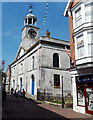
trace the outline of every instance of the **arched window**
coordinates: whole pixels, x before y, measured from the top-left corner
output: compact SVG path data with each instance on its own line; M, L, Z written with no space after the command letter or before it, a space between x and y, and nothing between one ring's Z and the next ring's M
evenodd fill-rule
M32 68L34 68L34 55L32 58Z
M59 67L59 55L56 53L54 53L53 56L53 67Z
M23 63L21 63L21 72L23 72Z
M34 75L32 73L31 78L33 81L34 79Z
M22 78L20 78L20 90L22 90L22 86L23 86L22 82Z
M15 80L13 80L13 87L15 90Z

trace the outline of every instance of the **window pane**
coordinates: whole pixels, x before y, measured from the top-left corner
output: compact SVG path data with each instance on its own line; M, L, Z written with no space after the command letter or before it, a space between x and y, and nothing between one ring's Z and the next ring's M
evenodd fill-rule
M53 56L53 67L59 67L59 57L57 53L54 53Z
M88 55L91 55L91 45L88 45Z
M81 14L81 8L79 8L79 9L75 11L75 18L78 18Z
M93 31L87 33L88 44L89 44L93 43Z
M60 75L54 74L54 86L60 86Z
M90 4L86 4L85 7L85 18L86 22L92 21L93 15L93 3L88 3Z
M78 105L80 105L84 106L85 105L84 94L84 90L83 86L78 86L77 89L77 97Z
M93 46L93 31L91 31L87 33L88 46L88 55L92 55L93 54L92 50Z
M92 51L93 47L93 44L90 45L89 43L88 48L88 55L89 55L93 56L93 49Z
M77 37L77 47L79 47L83 45L84 45L83 34Z
M82 20L81 18L80 18L76 20L76 27L77 27L81 24Z
M86 88L86 102L88 106L88 110L91 111L93 111L93 88Z
M83 34L77 37L77 47L78 57L84 56L84 45Z
M81 8L79 8L79 9L75 11L75 22L77 28L82 22L81 12Z
M35 60L34 55L32 58L32 68L34 68L34 64Z
M76 50L78 50L78 57L80 57L84 56L84 46L80 47Z

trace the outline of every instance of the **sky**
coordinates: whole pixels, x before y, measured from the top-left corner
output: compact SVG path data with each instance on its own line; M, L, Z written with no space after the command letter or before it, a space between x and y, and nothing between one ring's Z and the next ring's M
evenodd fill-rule
M2 56L2 3L0 1L0 19L1 17L0 22L0 62L1 64ZM1 69L1 65L0 63L0 67Z
M2 56L2 60L5 60L5 67L4 71L6 71L7 66L12 63L15 57L21 41L21 31L24 26L24 18L29 12L29 3L27 2L3 2L2 5L2 21L1 20L0 22L2 22L2 26L2 30L0 30L0 38L2 32L2 40L0 44L2 44L2 46L0 48L2 47L2 53L1 51ZM48 9L48 11L45 24L44 26L44 30L42 35L45 36L45 33L47 29L50 31L50 36L54 38L64 40L69 41L68 18L61 15L63 14L67 3L65 2L49 2ZM38 20L36 26L40 28L39 32L39 36L41 36L41 32L44 16L46 8L46 2L29 2L32 4L33 8L33 14L36 16ZM0 58L1 60L1 56Z

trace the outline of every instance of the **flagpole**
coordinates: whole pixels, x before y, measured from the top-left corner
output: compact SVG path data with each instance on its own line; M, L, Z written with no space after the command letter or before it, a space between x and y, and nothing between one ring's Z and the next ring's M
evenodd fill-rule
M74 65L74 60L73 59L66 46L65 47L66 52L70 59L70 63L73 67Z

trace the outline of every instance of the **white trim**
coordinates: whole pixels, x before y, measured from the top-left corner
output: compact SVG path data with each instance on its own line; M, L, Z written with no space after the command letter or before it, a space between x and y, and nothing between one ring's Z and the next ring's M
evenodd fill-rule
M68 0L68 2L66 6L65 10L63 14L63 16L68 16L66 14L71 4L72 1L73 3L73 0Z

